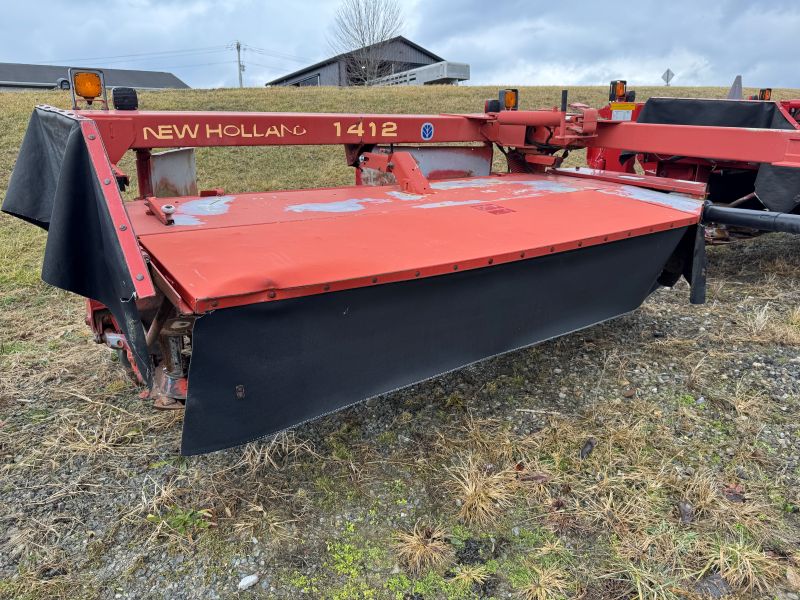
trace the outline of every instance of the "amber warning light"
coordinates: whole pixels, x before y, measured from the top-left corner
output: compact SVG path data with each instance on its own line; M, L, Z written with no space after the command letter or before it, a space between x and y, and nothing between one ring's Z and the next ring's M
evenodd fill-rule
M78 108L77 103L79 97L85 101L88 105L92 105L93 101L102 97L103 107L107 109L106 92L104 82L104 77L102 71L97 70L75 69L69 69L69 76L72 83L73 107L74 109Z
M627 82L624 80L614 80L610 82L609 97L609 101L613 102L616 101L622 101L626 100L627 90Z

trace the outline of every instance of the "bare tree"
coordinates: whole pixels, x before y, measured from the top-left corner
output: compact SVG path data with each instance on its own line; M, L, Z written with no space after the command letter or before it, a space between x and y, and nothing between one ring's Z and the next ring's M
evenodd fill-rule
M399 34L403 24L402 13L397 0L342 0L335 18L332 35L328 41L336 54L346 54L347 77L351 85L368 85L377 78L389 74L390 64L385 55L385 42Z

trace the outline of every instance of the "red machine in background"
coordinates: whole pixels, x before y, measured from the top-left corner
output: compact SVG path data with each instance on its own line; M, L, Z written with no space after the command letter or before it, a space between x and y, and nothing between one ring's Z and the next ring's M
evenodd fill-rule
M644 119L650 105L598 110L562 99L560 109L520 110L517 90L504 90L479 113L460 115L390 115L140 111L134 90L116 89L110 111L100 72L72 72L76 108L69 111L46 106L35 108L2 209L48 230L42 276L45 281L89 298L87 320L98 341L117 349L160 408L185 407L182 453L195 454L241 444L366 399L496 355L574 331L633 310L659 285L673 285L682 275L691 282L691 302L703 302L705 286L704 222L735 224L771 231L800 231L800 215L717 206L717 174L757 170L751 186L763 205L799 196L800 132L796 128L664 123ZM356 174L356 186L228 194L217 188L198 190L192 147L339 144ZM136 155L138 199L123 203L121 192L130 182L118 163L129 150ZM562 168L567 151L586 148L595 169ZM651 172L634 173L626 154L645 157ZM494 148L506 157L507 173L491 173ZM776 196L762 196L758 178L767 171ZM76 110L82 101L101 104L102 110ZM775 103L759 102L773 107L772 117L789 109ZM630 111L631 120L615 118L615 111Z
M588 168L634 174L638 172L646 175L707 184L706 198L716 205L789 213L798 213L797 187L800 183L797 172L778 164L766 165L757 161L731 160L658 152L635 152L622 148L590 148L587 152ZM741 83L736 92L733 87L728 99L651 98L646 102L635 102L635 92L627 90L626 81L611 81L608 105L599 111L600 118L641 123L742 128L800 130L800 100L772 101L772 89L764 88L746 100L741 98ZM710 241L727 241L732 236L752 235L758 230L733 226L708 228Z

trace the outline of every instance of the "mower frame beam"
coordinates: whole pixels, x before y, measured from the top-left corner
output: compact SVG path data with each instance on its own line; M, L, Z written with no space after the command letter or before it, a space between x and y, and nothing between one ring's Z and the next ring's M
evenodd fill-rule
M800 168L800 131L795 130L763 129L682 125L671 125L613 121L599 121L597 137L587 140L586 147L604 147L672 156L682 156L730 161L761 163L770 163L776 166Z
M763 163L800 168L800 131L658 124L597 120L597 110L580 107L578 113L567 113L555 110L519 111L468 115L384 115L220 112L81 111L80 117L93 120L104 142L111 163L116 164L128 150L138 150L141 164L146 156L142 151L159 148L233 146L338 145L354 147L367 147L377 144L497 143L502 146L514 147L528 155L543 154L542 145L552 148L612 148L638 152L741 162Z

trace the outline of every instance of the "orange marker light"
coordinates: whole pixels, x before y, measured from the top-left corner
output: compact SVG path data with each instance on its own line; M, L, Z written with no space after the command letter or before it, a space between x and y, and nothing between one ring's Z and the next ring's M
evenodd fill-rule
M609 88L609 101L612 102L621 101L625 101L626 97L627 89L627 80L611 80Z
M101 96L103 91L102 83L100 75L94 72L78 71L73 74L73 84L75 93L88 101L90 101Z
M505 89L499 91L499 104L501 109L506 110L518 110L518 89Z
M506 90L504 96L504 105L506 110L510 110L514 109L517 105L517 94L515 90Z

